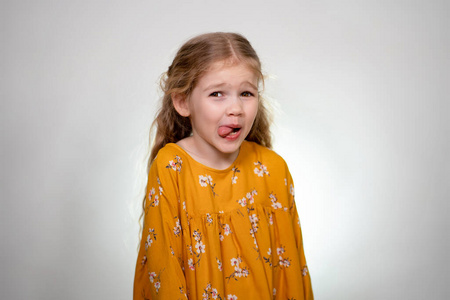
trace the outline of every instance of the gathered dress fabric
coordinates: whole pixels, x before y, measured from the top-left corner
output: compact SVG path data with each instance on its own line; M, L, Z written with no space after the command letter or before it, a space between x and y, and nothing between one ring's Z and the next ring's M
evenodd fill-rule
M134 284L134 299L220 299L232 300L313 299L310 275L305 259L300 224L295 202L293 182L285 161L273 151L252 142L244 141L235 162L227 169L219 170L208 167L196 161L178 145L171 143L164 146L158 153L150 168L144 208L144 223L141 242L137 260Z

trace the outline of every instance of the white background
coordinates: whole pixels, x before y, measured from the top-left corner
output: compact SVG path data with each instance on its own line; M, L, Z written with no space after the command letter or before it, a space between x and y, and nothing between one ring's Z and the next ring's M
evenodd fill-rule
M275 110L274 148L288 162L296 184L296 197L302 224L306 252L316 299L449 299L449 126L450 13L448 1L353 0L331 1L81 1L9 1L0 3L1 190L0 223L0 299L131 299L139 227L137 219L145 181L144 158L148 141L147 133L158 103L157 79L166 70L179 46L193 35L210 31L235 31L246 35L259 54L268 78L266 93Z

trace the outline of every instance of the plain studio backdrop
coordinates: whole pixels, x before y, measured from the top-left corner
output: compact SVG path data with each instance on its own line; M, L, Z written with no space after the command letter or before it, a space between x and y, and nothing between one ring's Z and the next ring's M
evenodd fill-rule
M306 254L316 299L449 299L449 152L450 18L448 1L351 0L337 1L55 1L9 1L0 3L0 75L1 118L0 299L131 299L139 230L138 219L146 177L144 165L149 128L158 104L158 78L167 68L180 44L196 34L213 31L235 31L245 35L259 53L267 79L266 95L275 111L274 148L287 161L296 184L296 199L302 224Z

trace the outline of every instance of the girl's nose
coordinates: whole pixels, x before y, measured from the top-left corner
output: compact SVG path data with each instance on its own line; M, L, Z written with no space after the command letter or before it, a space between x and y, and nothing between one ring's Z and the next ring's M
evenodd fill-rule
M232 98L228 110L228 114L231 115L241 115L243 112L243 103L242 99L238 96Z

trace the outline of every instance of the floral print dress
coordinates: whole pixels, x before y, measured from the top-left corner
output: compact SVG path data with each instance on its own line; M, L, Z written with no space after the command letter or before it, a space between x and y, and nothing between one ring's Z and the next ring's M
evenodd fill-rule
M150 169L146 196L144 226L136 267L134 287L134 299L220 299L224 300L263 299L313 299L310 277L304 254L300 224L294 200L294 189L292 179L284 160L274 152L253 142L244 141L235 162L226 170L217 170L203 165L194 160L178 145L170 143L160 150Z

